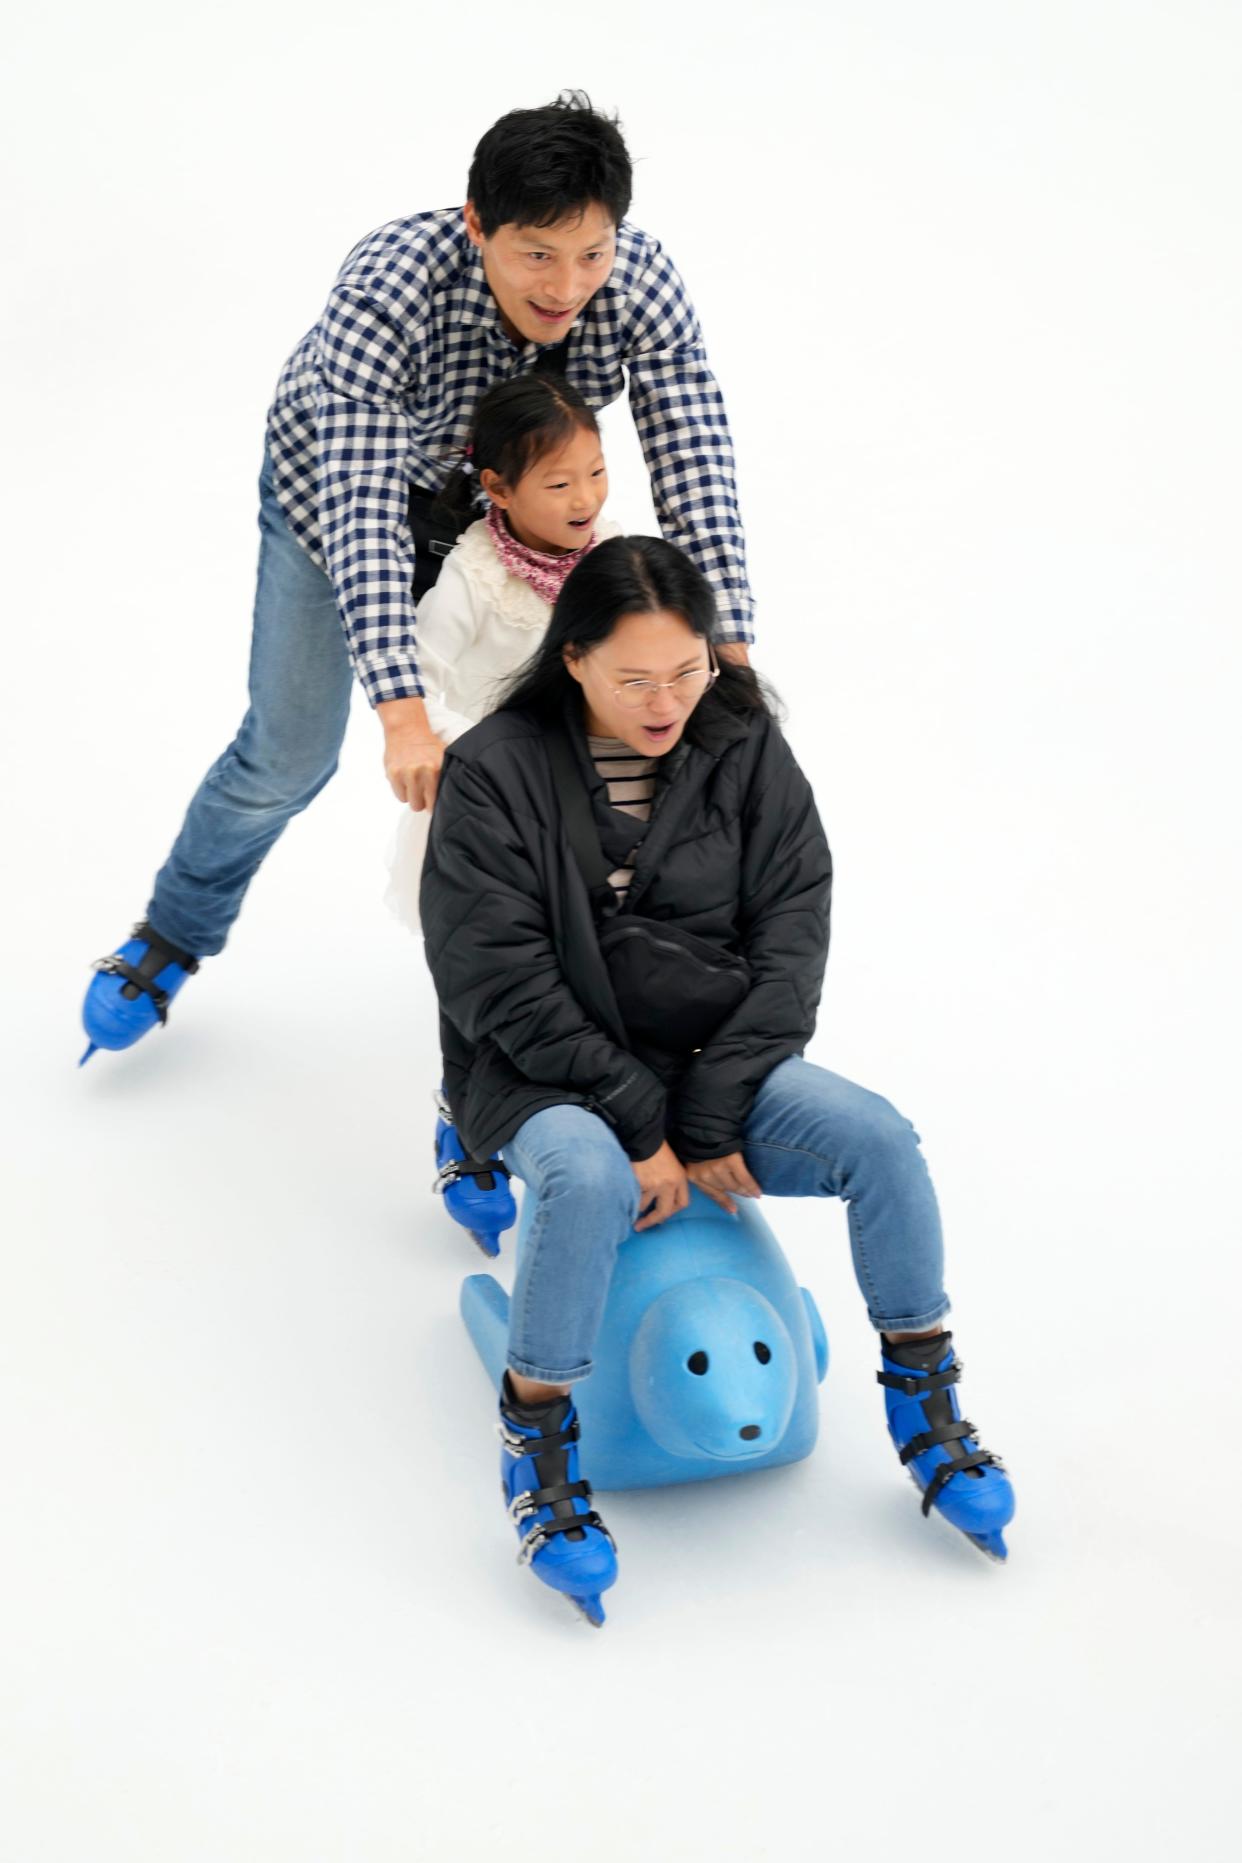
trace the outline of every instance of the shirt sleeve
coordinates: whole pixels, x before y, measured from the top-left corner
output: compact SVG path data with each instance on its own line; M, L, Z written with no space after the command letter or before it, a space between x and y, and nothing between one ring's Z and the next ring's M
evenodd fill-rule
M339 286L332 292L321 323L320 377L316 408L318 452L318 510L324 555L356 673L371 703L424 695L415 643L413 595L414 545L408 521L410 429L406 403L411 377L410 345L384 309L352 286Z
M737 500L733 447L722 396L708 363L698 321L679 274L657 242L651 240L649 261L631 288L631 303L637 305L637 322L625 351L631 409L650 477L653 499L664 537L685 550L711 583L717 597L722 639L749 643L753 638L753 603L747 573L744 537Z

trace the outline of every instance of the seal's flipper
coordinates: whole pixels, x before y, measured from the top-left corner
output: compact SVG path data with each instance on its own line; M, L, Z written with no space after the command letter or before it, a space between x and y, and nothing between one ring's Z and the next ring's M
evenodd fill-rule
M808 1289L802 1286L799 1290L809 1323L816 1368L817 1381L822 1383L826 1375L829 1361L829 1350L825 1329L814 1298Z
M509 1296L492 1275L480 1274L467 1277L462 1284L460 1309L463 1320L494 1386L499 1387L505 1369L509 1323Z

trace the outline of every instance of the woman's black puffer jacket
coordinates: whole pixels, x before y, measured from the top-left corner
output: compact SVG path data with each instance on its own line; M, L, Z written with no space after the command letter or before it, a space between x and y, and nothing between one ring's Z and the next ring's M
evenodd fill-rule
M588 757L576 694L565 719L606 851L612 856L619 826L642 836L623 913L670 923L748 960L750 991L697 1053L665 1056L632 1053L597 941L588 891L565 834L540 721L522 710L494 713L455 742L445 757L422 878L420 908L428 960L440 1001L446 1089L462 1139L476 1158L494 1154L534 1112L555 1104L582 1103L609 1121L631 1160L649 1157L666 1137L683 1161L709 1159L737 1151L757 1088L778 1062L802 1051L813 1032L828 947L831 857L810 789L774 720L763 711L736 716L712 694L698 706L679 745L659 762L652 820L643 826L614 811Z

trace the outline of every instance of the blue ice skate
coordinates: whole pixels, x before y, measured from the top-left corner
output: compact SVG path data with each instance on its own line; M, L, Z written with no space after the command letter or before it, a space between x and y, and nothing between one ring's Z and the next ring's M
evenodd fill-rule
M437 1176L432 1189L443 1196L449 1215L467 1231L484 1254L493 1260L500 1254L500 1236L515 1223L517 1211L509 1185L509 1170L498 1157L480 1161L469 1159L454 1125L447 1099L442 1090L435 1095L438 1113L435 1137Z
M951 1333L894 1344L882 1341L882 1370L876 1377L884 1388L888 1426L901 1460L923 1494L922 1511L926 1518L933 1508L983 1553L1001 1562L1008 1558L1003 1530L1015 1513L1014 1490L1000 1458L980 1447L974 1425L962 1419L954 1387L960 1378L962 1363L953 1353Z
M117 951L96 961L93 967L97 974L89 985L83 1007L83 1023L90 1043L79 1061L81 1067L99 1048L115 1051L129 1048L157 1025L166 1025L170 1003L187 979L199 969L198 960L161 937L145 920L135 927L132 936Z
M571 1606L590 1624L599 1628L606 1619L600 1595L614 1584L618 1573L614 1542L598 1513L590 1507L591 1485L579 1475L578 1453L579 1421L571 1396L536 1406L521 1405L515 1398L506 1373L500 1403L502 1493L519 1537L518 1564L528 1565L537 1578L566 1597Z

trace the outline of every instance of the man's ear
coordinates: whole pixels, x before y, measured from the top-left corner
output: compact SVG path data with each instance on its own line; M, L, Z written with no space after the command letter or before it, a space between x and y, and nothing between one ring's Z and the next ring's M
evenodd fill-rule
M476 209L472 201L467 201L463 211L463 217L467 236L471 243L481 249L484 239L483 229Z

